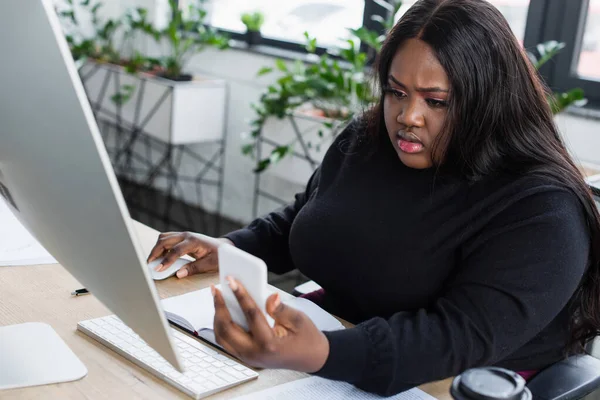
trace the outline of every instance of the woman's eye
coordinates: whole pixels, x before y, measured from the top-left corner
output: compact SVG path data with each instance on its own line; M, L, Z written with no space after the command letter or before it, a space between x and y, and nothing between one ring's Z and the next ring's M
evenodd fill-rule
M446 101L433 99L428 99L427 102L430 106L437 108L440 108L445 107L449 104Z
M392 93L396 98L401 99L406 97L406 94L400 91L396 90L391 90Z

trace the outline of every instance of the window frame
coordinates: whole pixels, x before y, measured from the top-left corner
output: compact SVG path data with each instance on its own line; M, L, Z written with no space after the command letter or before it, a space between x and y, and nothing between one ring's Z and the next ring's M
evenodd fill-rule
M378 4L373 0L364 0L363 17L363 21L362 25L372 30L376 30L382 34L384 29L376 22L372 20L372 16L379 15L385 18L386 16L386 9ZM256 45L261 46L266 46L304 54L308 54L304 43L277 39L262 36ZM235 31L225 29L218 27L214 27L220 32L226 34L234 40L245 41L245 34ZM318 55L326 54L329 49L322 46L318 46L315 52ZM179 0L175 0L176 4L179 4ZM365 45L361 45L363 50ZM389 0L382 0L387 2Z
M600 108L600 80L588 79L577 76L577 62L579 58L587 14L589 7L589 0L571 0L567 2L563 0L531 0L528 14L524 44L527 49L533 50L538 43L553 40L564 42L566 46L553 60L542 67L540 71L549 87L555 91L565 91L578 87L584 90L590 108Z

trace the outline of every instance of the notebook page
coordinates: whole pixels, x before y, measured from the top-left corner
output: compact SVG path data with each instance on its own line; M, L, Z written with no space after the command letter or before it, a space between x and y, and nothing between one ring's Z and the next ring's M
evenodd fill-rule
M164 310L186 320L193 327L195 331L199 331L203 329L212 329L214 317L214 304L212 295L209 288L202 289L181 295L168 298L161 301Z

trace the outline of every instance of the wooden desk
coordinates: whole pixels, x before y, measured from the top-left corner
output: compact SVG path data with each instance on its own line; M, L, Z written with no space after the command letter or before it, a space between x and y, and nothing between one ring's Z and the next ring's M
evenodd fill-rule
M69 293L82 286L60 265L0 267L0 326L29 322L44 322L50 324L87 367L88 375L79 381L0 392L2 400L15 399L168 399L174 398L189 399L186 395L85 335L76 330L77 323L82 320L104 316L111 313L92 295L73 297ZM210 399L230 399L236 396L260 390L307 376L306 374L285 370L262 370L258 379L214 395ZM159 294L163 298L181 294L206 287L218 281L218 274L209 274L182 279L172 278L157 283ZM146 253L150 251L159 233L141 224L136 223L139 239ZM422 386L423 390L438 398L449 399L449 380Z

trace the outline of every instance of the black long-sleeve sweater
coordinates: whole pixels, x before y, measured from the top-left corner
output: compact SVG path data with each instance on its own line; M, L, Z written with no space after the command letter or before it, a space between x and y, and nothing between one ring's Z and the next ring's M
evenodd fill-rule
M470 367L496 364L517 371L543 368L561 358L568 338L569 302L585 270L589 251L589 237L581 205L571 192L545 179L532 176L511 177L501 174L474 183L437 175L435 169L417 170L406 167L399 159L387 137L381 136L378 145L354 146L359 125L355 123L345 130L328 150L321 166L312 177L304 193L297 195L293 204L254 221L246 228L226 235L239 247L264 259L271 271L283 273L296 268L322 286L326 293L324 305L329 311L359 325L351 329L325 333L331 346L327 362L316 375L352 383L364 390L389 395L426 382L453 376Z

